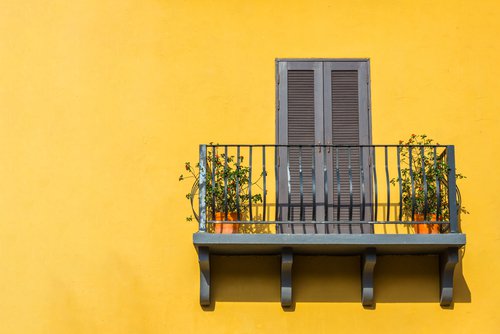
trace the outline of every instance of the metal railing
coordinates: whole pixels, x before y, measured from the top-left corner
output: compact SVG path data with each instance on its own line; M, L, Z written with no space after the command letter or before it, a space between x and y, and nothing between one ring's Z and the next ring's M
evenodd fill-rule
M325 231L336 226L355 224L373 229L373 225L382 224L406 225L411 224L436 224L440 226L440 233L459 233L458 223L459 195L456 185L454 145L218 145L200 145L199 176L194 191L198 191L199 212L194 214L199 221L199 232L208 232L213 224L250 224L276 226L277 232L289 233L285 226L289 227L306 225L323 226Z

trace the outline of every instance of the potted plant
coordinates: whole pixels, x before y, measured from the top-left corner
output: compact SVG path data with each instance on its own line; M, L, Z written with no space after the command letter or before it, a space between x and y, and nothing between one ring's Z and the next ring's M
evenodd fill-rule
M402 193L402 209L405 220L412 221L424 221L424 213L427 213L427 221L436 221L438 212L440 221L446 221L449 217L449 210L447 192L447 177L449 170L446 160L441 156L435 156L441 152L436 153L433 147L423 147L424 153L422 156L422 145L434 145L434 140L429 138L424 134L420 135L412 134L407 141L400 140L399 144L403 147L400 151L401 177L391 179L391 184L398 187L401 181ZM440 224L412 224L416 234L431 234L440 233ZM410 170L410 147L412 152L411 166L413 177L414 194L412 194L412 184ZM468 213L466 209L459 202L458 207L461 213ZM466 176L456 172L456 179L462 179ZM426 197L424 186L424 172L427 188L427 195ZM440 186L438 190L436 180L439 180ZM458 186L457 193L459 194Z
M208 220L215 216L215 221L235 221L242 220L248 212L249 206L249 201L256 203L262 202L262 198L261 194L256 194L251 196L248 194L249 176L250 168L243 165L243 156L226 156L226 154L215 154L212 152L207 152L206 183L206 191L205 200ZM181 181L190 178L195 179L190 193L186 194L186 198L190 201L192 206L195 196L199 189L199 163L193 168L190 162L185 162L185 169L189 174L188 176L180 175L179 180ZM213 227L209 225L209 230L218 233L237 233L239 228L239 223L215 223ZM193 217L189 216L185 220L192 221ZM198 218L193 208L194 215L197 220ZM240 216L238 220L238 206ZM258 180L251 183L256 184Z

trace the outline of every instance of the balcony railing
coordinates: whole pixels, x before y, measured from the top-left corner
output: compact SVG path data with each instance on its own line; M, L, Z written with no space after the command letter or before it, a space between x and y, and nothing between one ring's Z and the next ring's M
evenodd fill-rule
M440 225L440 233L459 233L458 221L459 199L455 175L454 146L434 145L422 146L380 145L353 146L323 145L200 145L199 214L195 214L201 232L210 231L213 224L271 225L277 233L330 233L365 233L373 231L373 225L426 225L433 224ZM229 180L227 172L233 163L234 170L245 170ZM227 219L233 209L236 214L236 221ZM223 219L216 219L216 212L222 213ZM248 200L258 196L259 202ZM244 233L246 228L240 228L240 232ZM343 225L352 227L344 230ZM218 175L216 169L223 170ZM313 225L313 229L304 229ZM240 178L245 182L243 187Z
M200 145L199 176L190 195L199 230L193 237L199 255L201 274L201 301L204 306L210 303L210 254L280 254L282 258L282 305L291 305L291 268L294 254L359 254L362 259L363 305L373 304L373 271L377 254L439 254L441 270L441 305L448 305L452 299L453 271L458 259L458 249L465 245L465 235L461 233L458 221L460 206L460 194L456 186L454 146L450 145L215 145ZM235 230L230 234L220 234L221 226L231 224ZM438 226L437 231L431 233L432 226Z

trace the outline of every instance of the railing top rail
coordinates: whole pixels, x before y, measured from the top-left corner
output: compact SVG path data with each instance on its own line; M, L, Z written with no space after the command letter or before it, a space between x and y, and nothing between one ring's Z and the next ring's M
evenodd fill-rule
M365 145L344 145L322 144L287 144L289 145L283 144L199 144L204 145L208 147L441 147L446 148L444 147L455 146L453 145L441 145L443 144L435 145L407 145L391 144Z

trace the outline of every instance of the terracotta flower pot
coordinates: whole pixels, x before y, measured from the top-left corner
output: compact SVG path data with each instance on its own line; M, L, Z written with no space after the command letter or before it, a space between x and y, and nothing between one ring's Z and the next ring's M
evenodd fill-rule
M239 225L240 224L222 223L216 223L214 224L215 230L214 234L215 233L220 234L229 234L238 233ZM229 212L227 216L227 221L238 221L238 217L236 212ZM216 212L215 216L215 220L218 221L226 221L225 217L225 213L221 212Z
M440 232L440 225L438 224L413 224L413 228L414 228L416 234L439 234ZM415 214L415 221L424 221L424 215L422 214ZM434 214L429 214L431 215L427 215L427 220L430 221L435 221L436 219L436 215Z

